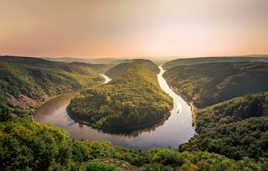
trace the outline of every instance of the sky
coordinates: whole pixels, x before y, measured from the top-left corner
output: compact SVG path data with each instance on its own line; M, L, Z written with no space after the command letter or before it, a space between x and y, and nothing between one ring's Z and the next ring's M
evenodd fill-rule
M0 0L0 54L48 57L117 57L170 56L194 57L207 56L228 56L254 54L268 54L268 0Z

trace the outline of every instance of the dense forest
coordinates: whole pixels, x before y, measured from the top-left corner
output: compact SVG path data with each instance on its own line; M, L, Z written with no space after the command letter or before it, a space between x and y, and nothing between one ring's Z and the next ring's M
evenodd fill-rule
M156 75L159 71L157 66L148 60L135 60L126 64L120 64L106 73L112 76L113 80L109 83L95 88L86 90L72 100L68 108L69 115L75 120L89 125L95 128L98 128L111 133L129 133L133 131L153 125L165 119L170 115L169 111L172 106L172 99L162 91L157 81Z
M159 71L158 67L155 66L157 65L153 65L151 61L147 60L138 59L135 59L131 60L125 61L106 71L108 72L104 73L110 77L110 78L114 79L119 76L127 72L129 68L133 65L133 63L139 64L143 64L147 63L148 65L146 67L150 68L153 72L157 74ZM145 68L144 65L143 67Z
M197 124L196 130L199 134L191 139L190 142L181 146L181 150L207 150L211 152L219 153L235 159L240 159L244 157L248 157L258 159L263 157L267 158L268 156L268 92L256 94L239 97L199 110L196 114L196 120Z
M202 59L194 60L188 60L184 59L182 65L179 65L179 60L169 62L169 66L172 62L175 67L166 67L168 70L164 75L169 83L175 91L197 107L194 112L196 129L197 133L189 142L179 146L179 151L206 151L221 154L236 160L240 160L246 157L258 160L267 160L268 154L268 92L268 82L267 78L268 72L268 64L255 62L228 62L206 63L207 59L202 62ZM195 64L195 62L201 63L203 64Z
M106 68L106 65L98 65L79 63L68 63L52 62L37 58L24 57L4 56L0 56L0 97L3 99L8 99L13 105L9 105L10 109L14 113L18 115L22 115L31 112L31 110L35 105L39 104L47 99L48 97L58 95L66 92L73 91L79 89L88 87L102 83L104 79L95 71L103 71L103 68ZM98 70L95 68L99 68Z
M99 141L77 141L71 140L68 134L64 130L53 126L41 124L24 118L14 118L9 116L7 111L0 111L0 169L5 170L77 170L81 169L86 170L102 170L106 171L113 170L156 170L160 169L165 170L249 170L266 170L268 161L264 159L257 161L247 158L237 161L218 154L200 151L190 152L178 152L177 150L164 148L153 148L147 151L132 150L113 145L109 142Z
M262 92L268 90L268 81L267 77L268 73L268 63L249 63L245 62L241 63L237 62L231 63L219 63L209 63L193 65L185 65L174 67L168 70L164 75L168 83L174 90L177 93L183 97L188 101L193 101L194 105L200 108L206 107L229 99L247 94Z
M173 89L188 100L193 102L198 108L195 110L197 134L187 143L180 145L178 149L162 148L153 148L147 151L135 150L113 145L109 142L103 141L84 141L72 140L66 131L53 126L36 122L25 116L34 113L21 105L16 104L14 100L27 97L37 101L45 100L44 96L52 96L74 90L88 87L102 83L104 79L96 72L103 72L110 66L98 64L66 63L48 61L35 58L0 57L0 166L1 170L88 170L93 171L101 170L106 171L129 170L220 170L253 170L266 171L268 167L268 88L266 79L268 67L266 63L248 62L237 62L179 65L169 68L164 76ZM150 123L168 117L172 102L169 96L162 92L157 82L156 75L159 71L156 65L147 60L131 60L126 63L117 65L105 73L114 79L107 84L85 90L73 100L69 108L76 118L81 111L82 117L77 119L91 118L91 126L112 132L117 132L119 122L120 128L124 127L124 131L130 131L134 128L126 126L142 124L149 119ZM15 113L19 117L13 117Z

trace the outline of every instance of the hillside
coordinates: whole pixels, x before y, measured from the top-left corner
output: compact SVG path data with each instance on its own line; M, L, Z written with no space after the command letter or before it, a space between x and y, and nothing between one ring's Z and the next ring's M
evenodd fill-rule
M257 159L263 157L268 157L268 108L268 92L255 94L235 98L216 104L200 110L196 114L196 118L197 126L196 131L200 134L195 137L188 143L181 146L181 150L196 148L222 154L235 159L240 159L244 157L248 157Z
M267 77L268 73L268 63L246 63L248 62L224 63L219 62L217 63L212 63L192 65L185 65L174 67L168 70L164 75L168 83L176 92L182 96L188 101L193 101L195 105L199 108L206 107L229 99L247 94L262 92L268 90L268 81Z
M129 59L123 58L110 57L108 58L81 58L65 57L52 58L50 57L44 57L43 59L50 61L61 62L70 63L74 62L78 62L92 64L105 64L110 66L111 65L116 65L121 63L125 63L128 62Z
M63 93L99 84L104 80L99 74L94 71L96 66L91 64L75 63L63 63L47 61L42 59L35 58L23 57L2 56L0 59L0 96L7 98L11 102L19 107L24 108L28 108L36 105L46 100L50 96L54 96ZM104 67L99 65L98 65L99 68Z
M187 143L180 146L179 150L166 148L153 148L147 151L133 150L113 145L109 142L99 141L80 141L72 140L66 131L62 129L32 121L26 118L11 117L11 113L27 115L29 111L14 104L10 99L25 92L24 96L38 100L43 99L42 93L52 96L56 94L101 83L102 79L96 72L102 65L98 66L78 63L61 63L29 58L13 58L7 59L1 58L1 74L0 109L0 169L5 170L112 170L235 170L256 170L265 171L268 167L268 151L267 147L268 141L268 105L268 91L234 98L197 110L196 117L197 135ZM169 116L169 111L171 107L171 99L158 86L156 75L159 71L156 65L147 60L135 60L126 65L120 64L107 72L113 79L110 83L85 90L71 102L69 109L79 113L70 113L73 118L108 132L121 133L127 133L139 128L130 126L142 125L146 121L150 121L149 125ZM206 67L194 72L213 80L222 72L229 70L231 71L225 76L229 78L228 74L236 74L240 71L246 79L255 76L257 80L262 78L264 82L255 82L266 86L262 72L266 73L266 64L239 63L233 64L227 69L223 66L228 64L214 65L214 70L218 69L217 74L213 75L209 72L211 68L204 64L209 69L205 72ZM168 75L177 76L177 71L173 74L168 72ZM188 81L198 80L197 76ZM214 98L213 93L207 95ZM38 76L32 73L42 73ZM56 91L53 87L61 89ZM84 118L91 120L85 122ZM78 114L82 114L80 119Z
M107 72L112 76L113 80L107 84L81 92L81 94L72 100L68 108L69 115L75 120L103 130L107 132L116 133L126 133L153 125L169 117L170 113L169 112L172 106L172 99L165 93L161 89L158 83L156 75L159 71L157 66L150 61L146 60L135 60L127 65L121 64Z
M164 69L168 70L174 67L185 65L192 65L210 63L216 63L221 62L219 63L228 62L232 62L230 63L237 62L257 62L261 63L264 62L268 62L268 58L265 56L257 56L252 55L254 56L250 56L232 57L208 57L190 58L181 58L167 62L163 65Z
M141 66L145 65L146 64L147 69L149 69L156 74L159 72L158 66L157 68L155 64L154 66L150 60L133 59L135 60L129 60L128 62L122 63L119 64L108 70L105 74L109 76L110 78L114 79L119 76L127 72L129 68L131 68L133 64L133 63L140 64L141 64Z
M192 102L197 107L194 111L196 130L198 134L193 137L189 142L180 146L180 151L191 151L200 150L218 153L237 160L248 157L260 160L268 157L268 151L267 147L268 141L267 137L268 133L268 114L268 82L267 78L268 72L268 63L244 62L235 62L224 62L182 65L174 67L168 70L164 75L167 81L176 92L185 98L188 102Z
M95 141L77 141L71 140L69 136L64 130L48 125L44 125L37 122L33 122L26 119L14 118L6 118L5 120L0 119L0 167L4 170L79 170L79 168L85 168L89 169L100 168L107 170L155 170L160 168L164 170L251 170L265 170L267 167L267 159L257 162L251 159L246 158L243 160L235 161L224 156L212 153L197 151L199 152L179 152L176 150L162 148L156 148L146 151L131 150L113 145L109 142ZM5 115L0 110L0 116Z

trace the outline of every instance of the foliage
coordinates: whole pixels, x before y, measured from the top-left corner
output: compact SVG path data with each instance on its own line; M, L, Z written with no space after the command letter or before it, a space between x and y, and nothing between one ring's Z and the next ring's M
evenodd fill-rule
M145 165L145 168L141 170L148 171L174 171L172 170L176 171L178 169L175 169L169 166L162 165L162 164L155 163L152 163Z
M0 59L0 96L4 96L7 98L11 98L12 96L18 101L24 97L31 102L34 101L41 102L45 100L45 96L54 96L63 93L87 87L101 83L104 79L91 69L96 67L92 64L74 63L68 63L52 62L36 58L24 57L1 56ZM16 108L13 113L22 115L31 112L26 109L26 105L22 106L22 105ZM15 108L14 104L13 107L9 105L9 108Z
M133 59L135 60L124 61L126 62L122 63L121 63L110 69L106 72L106 76L107 74L110 78L114 79L119 76L127 72L129 68L133 66L133 63L140 64L145 65L143 64L147 64L146 67L146 68L151 70L152 72L157 73L159 72L158 66L157 68L155 64L154 66L150 60ZM143 67L141 66L140 66L138 67Z
M107 73L113 73L114 78L110 83L91 89L86 90L72 100L68 108L69 115L75 120L103 130L107 132L118 133L128 133L132 131L150 126L159 122L166 118L170 115L169 111L172 105L172 100L167 94L162 91L157 81L156 74L158 70L157 66L150 61L146 60L135 60L133 63L121 64L114 69L112 69ZM112 72L119 70L120 74ZM122 67L124 69L118 69Z
M9 114L11 110L11 109L13 106L8 100L5 96L0 94L0 123L1 121L5 121L9 120L11 116Z
M0 92L0 112L1 110L0 115L1 113L0 117L0 121L9 120L7 119L11 117L9 113L12 113L17 115L18 116L22 116L26 114L32 114L32 111L28 109L21 107L17 105L15 105L9 101L7 97Z
M268 92L255 94L236 98L211 106L198 111L197 115L197 127L196 129L199 135L191 139L190 142L180 147L181 151L186 150L200 149L222 154L235 159L240 159L244 157L248 157L257 159L263 157L268 157Z
M202 108L211 105L236 97L248 94L262 92L268 90L268 81L267 77L268 73L268 63L230 63L219 63L212 63L192 65L187 65L174 67L168 70L164 75L168 83L176 92L184 97L188 101L193 101L198 108Z
M187 143L181 146L179 150L164 148L153 148L146 151L134 150L112 145L109 141L83 141L71 140L67 132L62 129L32 121L25 118L10 117L10 113L25 113L29 111L11 103L8 98L12 96L16 97L22 94L34 99L41 99L44 93L51 95L99 83L102 79L86 64L74 63L70 64L51 62L39 59L31 58L1 57L0 61L0 170L80 170L84 165L88 169L117 170L122 169L113 163L103 162L108 159L124 163L125 168L139 168L143 170L252 170L266 171L268 167L268 105L268 92L243 96L224 101L231 98L230 93L237 95L265 90L267 87L266 83L267 65L255 63L239 63L233 64L225 63L196 65L194 71L192 66L182 66L182 71L198 74L190 77L186 73L180 73L178 68L171 69L174 73L168 71L167 75L169 83L176 85L185 84L194 87L210 85L209 90L195 91L194 96L200 95L200 98L194 98L199 106L215 104L197 111L197 130L198 134ZM171 107L171 100L159 87L155 75L158 71L157 67L149 61L136 60L129 64L120 66L108 71L114 79L109 84L101 86L95 89L89 89L81 93L72 103L71 110L80 111L84 114L91 112L96 113L92 117L93 124L97 127L110 129L117 125L124 126L141 124L145 121L151 121L164 117ZM221 93L217 97L213 93L215 84ZM191 88L186 87L181 93L189 92ZM236 93L238 84L242 90ZM221 84L218 79L225 79ZM248 82L253 88L247 87ZM209 101L210 96L214 101ZM125 120L132 121L128 124ZM185 80L184 84L179 82ZM249 79L247 83L244 79Z
M5 122L0 123L0 168L3 168L7 170L12 170L16 169L23 170L28 170L30 169L37 170L41 168L45 170L61 167L68 168L70 160L71 154L71 150L69 137L66 132L61 129L52 126L39 124L39 123L30 121L26 119L17 119L15 118Z
M224 59L211 59L206 59L178 60L165 65L169 69L164 75L169 83L177 93L183 96L188 101L192 101L197 107L202 108L195 113L196 119L196 130L198 134L187 143L180 146L179 151L188 151L205 150L225 155L234 159L241 159L244 157L259 159L263 157L268 157L268 141L267 137L268 133L268 126L267 122L268 116L268 91L268 82L267 78L268 72L268 63L252 63L238 61L243 59L238 58L234 59L230 58L223 60L234 60L227 63L219 62ZM217 63L205 63L213 60ZM180 61L184 64L179 66ZM173 64L176 67L170 68ZM248 58L252 60L253 58Z
M248 57L243 56L245 57L210 57L192 58L181 58L173 60L167 62L163 65L164 69L168 70L174 67L176 67L184 65L194 65L198 64L215 63L224 63L228 62L232 63L237 62L268 62L268 61L267 57L252 57L246 56Z
M161 169L168 170L227 170L266 170L268 161L267 158L261 158L257 163L254 159L247 158L237 161L228 158L222 155L206 152L199 151L193 152L178 152L177 150L164 148L153 148L147 151L132 150L117 146L112 145L110 142L100 141L81 141L71 140L68 134L63 130L49 125L45 125L25 119L17 118L13 118L0 124L0 169L5 170L79 170L79 168L84 168L84 162L87 168L102 168L116 170L113 166L106 166L110 163L104 162L107 158L124 162L124 167L115 166L119 168L135 168L134 166L138 167L143 170Z
M111 165L107 165L100 163L96 162L92 162L88 164L86 170L89 171L101 171L99 170L104 171L120 171L113 166Z
M34 99L40 99L45 93L49 95L54 95L75 89L78 89L83 87L87 87L103 80L98 74L91 70L91 69L87 64L77 63L65 63L51 62L40 59L33 58L29 58L13 57L9 56L7 57L1 57L0 60L0 85L1 91L6 92L11 95L17 97L21 94L25 95Z
M4 109L1 109L0 107L0 122L7 121L11 119L11 117L8 110Z
M263 92L265 93L252 94L234 98L233 99L216 104L200 110L197 114L197 131L199 132L201 131L200 127L212 128L216 126L213 124L219 123L223 125L223 124L227 124L239 121L250 118L251 117L255 117L268 116L268 92Z

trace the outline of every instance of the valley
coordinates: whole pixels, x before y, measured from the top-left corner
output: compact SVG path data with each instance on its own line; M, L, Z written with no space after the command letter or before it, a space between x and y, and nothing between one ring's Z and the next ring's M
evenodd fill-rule
M159 169L172 170L176 169L189 170L266 170L268 161L267 150L268 141L267 136L268 125L267 118L268 103L267 98L267 63L249 57L244 59L237 58L223 59L194 59L174 60L159 66L155 65L152 61L140 59L119 61L115 64L94 64L54 62L35 58L11 57L2 57L0 61L1 68L0 83L1 88L0 105L0 167L6 170L18 169L22 170L37 169L41 168L45 170L76 170L87 167L101 167L125 170L148 170ZM14 99L18 101L25 101L25 98L38 101L34 103L15 103ZM191 107L194 108L195 129L193 122Z
M106 133L102 131L88 126L81 123L77 123L70 118L67 113L67 107L73 97L74 98L77 93L73 93L67 94L57 98L50 101L46 104L41 107L35 116L35 120L45 124L49 123L50 124L57 126L66 130L69 132L71 137L78 140L104 140L109 141L116 145L120 145L126 147L134 149L143 149L141 150L149 149L153 147L169 147L176 148L180 145L188 141L194 134L194 130L192 122L192 115L191 110L189 106L182 98L177 95L171 90L162 76L164 72L165 72L161 66L159 68L160 71L157 75L158 82L163 91L167 93L173 100L173 108L170 112L170 117L166 120L164 120L152 126L148 126L143 129L136 130L127 134L112 134ZM103 75L107 79L103 82L105 83L112 81L107 75Z
M268 0L228 0L224 1L210 0L195 1L183 0L76 0L26 0L1 0L0 7L0 142L0 171L268 171L268 16Z

